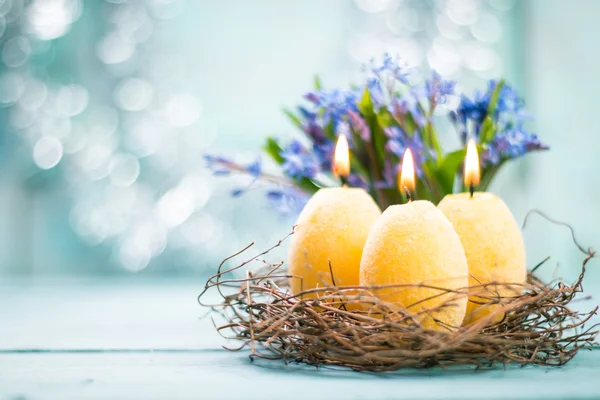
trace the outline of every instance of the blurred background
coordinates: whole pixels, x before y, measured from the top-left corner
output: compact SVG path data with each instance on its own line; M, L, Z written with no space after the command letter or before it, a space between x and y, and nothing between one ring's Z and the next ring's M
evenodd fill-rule
M261 193L250 191L240 198L231 198L231 189L246 177L215 177L204 165L203 153L224 154L245 162L255 160L267 134L289 138L297 133L280 110L298 104L317 73L327 87L344 87L361 79L361 65L386 51L401 56L412 64L435 68L445 77L459 80L459 89L470 92L491 78L504 77L521 91L535 120L533 129L552 151L529 155L504 167L491 189L506 200L519 222L530 208L539 208L555 218L572 223L582 244L600 248L600 169L595 166L600 140L600 134L593 123L600 83L596 76L600 63L597 53L599 2L594 0L352 0L254 1L113 0L0 0L0 277L59 277L104 275L126 280L136 276L201 276L213 271L220 260L254 240L264 249L290 231L295 219L272 212ZM550 254L554 261L544 274L572 279L579 272L580 258L567 231L534 218L525 231L530 266ZM600 294L600 271L592 264L586 289Z

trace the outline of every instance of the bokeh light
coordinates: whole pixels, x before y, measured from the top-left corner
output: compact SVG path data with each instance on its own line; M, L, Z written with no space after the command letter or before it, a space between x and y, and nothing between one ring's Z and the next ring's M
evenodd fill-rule
M79 0L35 0L28 5L25 10L26 26L32 35L42 40L51 40L62 36L68 32L73 22L79 18L81 11L81 4Z
M174 126L181 127L191 125L199 119L201 111L201 104L192 94L186 93L180 93L172 96L169 100L166 106L166 112L169 122Z
M130 111L140 111L147 107L151 102L154 90L151 84L142 79L136 78L130 78L120 82L115 91L115 101L123 110Z
M514 6L515 2L510 0L423 0L369 1L355 0L355 7L362 13L357 26L363 28L357 29L348 45L348 50L351 56L358 61L364 62L384 51L400 55L411 65L425 65L436 70L446 76L463 81L473 81L473 74L482 80L497 76L502 72L501 58L495 45L501 41L503 34L499 13L506 12Z
M53 137L41 137L35 144L33 150L33 159L37 166L42 169L50 169L57 165L60 161L63 155L62 143L57 139Z
M223 243L225 236L230 247L242 244L242 235L233 229L236 209L233 204L215 211L215 199L227 195L205 168L200 154L230 133L211 113L212 99L190 85L193 70L186 65L187 58L170 50L172 39L164 35L161 27L167 23L175 24L187 6L184 0L99 0L95 3L76 0L33 0L28 2L0 0L0 105L7 110L7 123L30 156L28 166L38 172L53 170L52 179L65 179L71 199L70 226L85 243L110 250L114 261L129 271L142 271L168 251L197 251ZM503 68L497 47L504 35L500 16L516 4L510 0L356 0L348 3L355 18L345 46L348 56L361 63L386 51L401 55L408 64L428 66L451 78L459 78L465 71L483 79L499 72ZM86 44L85 54L69 54L69 63L64 64L64 48L60 38L76 41L74 24L88 23L86 12L104 16L95 28L94 42ZM73 65L74 59L84 63L87 76L78 72ZM248 181L240 177L239 186L247 185Z

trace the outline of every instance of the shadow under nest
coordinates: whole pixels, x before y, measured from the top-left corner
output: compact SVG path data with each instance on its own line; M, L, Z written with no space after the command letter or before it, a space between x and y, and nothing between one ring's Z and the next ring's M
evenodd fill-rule
M435 316L442 308L453 307L458 296L466 296L469 288L451 291L436 287L443 298L442 304L415 313L378 299L373 292L384 287L334 286L308 290L293 295L287 286L290 276L283 271L283 262L271 265L262 258L281 244L289 235L274 246L232 268L224 269L226 262L250 249L251 245L222 261L216 274L209 278L199 298L200 304L211 308L226 321L215 329L221 333L228 331L232 334L226 338L242 341L239 347L226 349L234 351L250 348L250 357L298 362L316 366L325 365L346 367L354 370L380 372L407 368L446 367L458 365L473 365L477 367L489 367L498 364L561 366L571 360L579 350L593 346L597 331L597 324L585 327L598 308L586 313L580 313L570 308L577 294L583 291L582 284L588 263L596 253L579 245L570 226L553 220L535 209L527 215L536 213L553 222L570 228L574 243L585 256L578 279L571 286L562 282L544 283L533 274L548 258L532 269L525 284L520 286L520 295L501 297L494 293L499 284L480 285L488 294L481 294L484 316L468 326L431 329L421 323L426 315L442 326ZM245 278L225 278L254 262L263 264L255 272L247 271ZM203 304L202 299L210 290L216 290L221 298L217 304ZM391 285L384 288L432 288L427 285Z

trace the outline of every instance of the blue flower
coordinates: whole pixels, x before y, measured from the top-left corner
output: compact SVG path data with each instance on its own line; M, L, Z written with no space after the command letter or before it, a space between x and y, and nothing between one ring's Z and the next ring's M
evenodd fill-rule
M524 129L524 123L531 117L526 110L524 102L516 90L505 83L500 89L495 109L491 117L496 133L482 154L482 162L486 165L495 165L506 159L516 158L535 150L544 150L548 148L535 135L528 132ZM489 106L498 83L494 80L489 80L486 92L476 91L472 98L462 95L460 103L455 114L451 114L452 119L457 122L463 143L467 140L467 125L470 121L474 126L473 134L478 139L483 121L488 115Z
M472 99L463 94L461 96L459 105L456 111L457 120L463 124L466 124L467 120L471 120L476 121L478 125L483 121L487 114L487 110L489 105L491 93L483 93L479 91L475 91Z
M409 67L405 64L400 66L400 56L393 57L388 53L384 53L384 54L380 64L375 59L371 59L369 66L370 71L381 80L384 80L385 76L390 76L397 81L405 85L409 85L409 77L413 74L414 68Z
M493 165L498 164L501 160L517 158L524 155L529 152L539 150L547 150L548 146L542 143L537 136L522 129L514 128L497 134L482 154L482 161L484 165Z
M267 191L266 195L267 199L272 207L284 215L297 215L302 209L308 200L309 196L306 194L295 188L285 188L283 189L276 189Z
M320 103L320 99L317 93L313 92L309 92L304 95L304 97L305 99L313 103L318 105Z
M357 97L356 93L349 91L344 91L336 89L331 90L320 90L306 94L305 98L314 104L319 111L319 115L321 115L322 125L326 126L332 121L334 130L336 129L338 124L343 121L343 117L347 115L348 111L358 111L357 104L356 106Z
M396 187L396 179L400 164L398 163L392 163L392 161L388 159L384 159L383 176L383 180L374 182L373 186L378 189L387 189Z
M209 154L204 154L203 157L206 163L206 167L213 171L213 175L220 176L229 175L235 168L236 164L232 161L226 158L221 156L217 156Z
M203 154L203 157L206 163L207 167L211 167L215 165L222 164L227 164L231 162L232 161L222 156L218 156L210 154Z
M299 180L305 177L309 178L313 178L319 173L319 165L314 156L306 151L298 141L293 141L283 150L282 150L280 154L284 161L282 165L282 169L286 175L295 179Z
M207 154L204 154L203 157L205 160L207 168L211 169L214 175L228 175L234 172L246 172L256 179L262 174L262 168L260 156L253 162L245 166L232 161L224 157Z
M232 198L233 197L240 197L245 193L245 189L241 188L237 188L231 191Z
M318 118L317 113L308 111L303 107L298 107L298 109L304 121L303 120L302 128L307 135L315 142L320 143L327 141L325 133L323 128L319 122Z
M531 119L531 116L525 107L525 103L516 90L506 84L500 89L495 116L504 128L520 128L526 120ZM495 81L490 81L491 91L496 84Z
M385 147L388 152L402 159L406 148L410 148L413 154L417 176L422 177L423 173L423 169L422 166L427 159L433 157L425 147L419 132L415 131L411 136L407 134L400 128L396 126L392 126L384 129L384 132L389 139Z
M348 118L351 124L353 130L358 133L362 140L366 142L370 142L371 138L371 132L365 120L361 117L359 113L353 111L349 111Z
M503 84L499 92L495 110L491 120L498 125L498 130L502 131L514 128L520 128L527 119L530 119L529 113L526 111L524 102L516 90L507 84ZM496 80L489 80L487 92L475 91L473 97L470 98L463 94L456 112L452 117L454 120L462 125L461 129L464 137L466 134L466 125L469 120L475 122L475 130L474 134L478 136L481 124L487 115L492 96L497 85Z
M367 78L367 88L369 92L374 108L377 110L384 106L386 102L385 95L380 79L375 77ZM358 97L363 95L362 89L359 89Z
M342 120L337 126L335 132L337 138L341 135L345 135L347 139L348 141L350 145L352 140L351 133L351 129L349 124L346 120Z
M246 172L251 173L249 174L255 178L258 178L261 174L262 171L261 160L259 157L257 160L250 164L246 166Z
M430 79L426 80L425 85L425 96L429 99L430 103L433 107L438 104L442 104L446 102L447 96L453 95L455 91L456 81L448 80L443 80L440 74L436 70L432 70L432 74Z
M320 166L321 170L331 170L332 166L332 162L335 146L333 142L327 139L326 142L320 143L313 143L312 150L313 148L313 153L317 160Z
M516 112L524 107L524 100L521 98L516 90L507 84L504 84L500 90L498 98L497 107L497 113L508 112ZM488 83L488 91L487 93L491 96L497 84L497 80L490 80Z
M402 125L407 113L411 116L416 125L422 128L427 124L427 118L423 113L416 96L411 93L411 95L406 95L392 102L392 104L389 108L390 112L398 122Z
M350 187L356 187L361 188L365 190L369 190L368 184L366 180L360 175L356 174L350 174L348 177L348 183Z

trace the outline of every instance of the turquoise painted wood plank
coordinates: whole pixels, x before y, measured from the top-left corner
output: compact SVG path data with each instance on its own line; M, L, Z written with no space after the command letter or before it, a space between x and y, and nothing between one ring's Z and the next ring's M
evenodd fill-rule
M137 349L160 348L191 349L219 347L220 337L216 334L199 335L199 331L213 331L210 318L199 319L208 312L199 306L196 299L204 283L201 278L196 283L191 280L166 281L118 281L94 280L58 282L54 281L29 282L7 281L0 283L0 349L30 348L55 349L103 349L120 348Z
M281 362L249 361L247 354L208 350L193 353L81 354L0 354L0 398L50 399L99 399L103 398L126 399L225 399L229 400L304 399L316 400L347 399L439 398L452 399L523 399L600 398L598 379L600 368L600 351L582 353L567 366L553 369L536 367L501 369L490 371L442 371L438 370L412 371L378 375L294 365L284 366ZM269 387L259 392L261 386Z
M336 369L311 367L258 360L251 363L247 352L231 353L220 349L223 341L215 332L209 318L199 319L205 312L195 303L201 284L188 281L110 283L112 282L29 283L7 282L0 285L0 399L98 399L102 398L145 399L201 398L214 399L338 399L437 398L483 399L502 398L600 398L600 387L597 382L600 371L600 350L582 352L567 366L556 368L527 367L476 371L469 369L443 371L439 369L402 371L384 375L364 374ZM258 385L270 385L267 392L257 391Z

